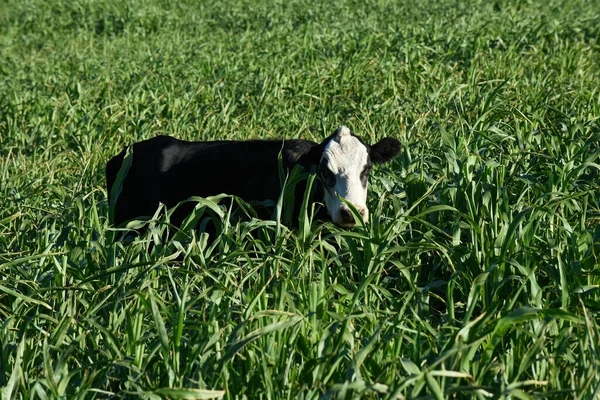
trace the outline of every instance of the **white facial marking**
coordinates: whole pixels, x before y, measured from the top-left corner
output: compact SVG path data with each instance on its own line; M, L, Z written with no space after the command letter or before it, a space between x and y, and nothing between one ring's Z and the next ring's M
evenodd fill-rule
M325 191L325 203L328 212L331 216L334 223L341 226L353 226L355 221L347 205L339 199L337 195L354 205L357 210L362 215L363 221L368 222L368 210L366 206L367 188L361 181L361 174L369 162L367 148L355 137L351 135L350 131L347 127L343 126L337 129L336 134L324 149L322 160L335 177L335 184Z

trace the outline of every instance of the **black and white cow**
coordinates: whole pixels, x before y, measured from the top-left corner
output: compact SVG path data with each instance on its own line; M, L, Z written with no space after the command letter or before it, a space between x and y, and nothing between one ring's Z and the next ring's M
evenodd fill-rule
M366 223L369 215L366 203L368 179L373 163L380 164L391 160L399 153L401 146L397 139L387 137L370 146L342 126L321 143L298 139L288 140L263 140L188 142L165 136L160 136L134 144L132 162L116 204L113 224L118 225L137 217L153 215L160 202L171 207L192 196L206 197L223 193L237 196L247 201L277 200L281 191L278 162L280 152L284 168L289 171L297 164L307 171L317 173L319 178L311 200L325 203L326 209L333 222L342 227L352 227L355 223L352 213L340 197L353 204ZM111 191L126 154L125 150L108 162L106 170L107 187L110 201ZM178 217L170 219L177 224L192 210L183 208ZM298 204L302 201L302 194L296 197Z

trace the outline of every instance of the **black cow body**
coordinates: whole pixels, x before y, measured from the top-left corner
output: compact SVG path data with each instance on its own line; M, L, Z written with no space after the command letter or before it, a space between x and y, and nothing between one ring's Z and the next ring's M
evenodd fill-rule
M298 164L305 168L310 168L311 149L319 143L303 140L271 140L188 142L165 136L159 136L133 145L133 162L123 183L123 189L117 201L113 223L117 225L137 217L153 215L160 202L170 208L192 196L206 197L223 193L237 196L247 201L277 200L281 192L278 161L280 151L284 168L288 171ZM125 150L107 163L106 175L109 197L125 155ZM186 215L176 215L172 223L179 224ZM187 214L191 209L184 206L179 214ZM316 197L322 190L317 182L315 193Z
M166 136L160 136L133 144L132 164L123 182L122 191L116 202L113 224L118 225L140 216L152 216L161 202L170 208L192 196L206 197L223 193L237 196L248 202L270 200L277 201L281 192L279 168L280 153L284 170L288 172L298 165L308 172L323 168L327 173L324 151L330 151L329 143L336 144L353 137L370 165L364 167L368 178L371 160L376 163L387 162L398 153L401 144L395 139L387 138L372 146L367 145L351 134L348 128L341 127L331 136L321 143L301 139L287 140L264 140L189 142ZM111 200L111 191L126 154L125 150L108 162L106 170L107 188ZM315 181L311 201L323 202L324 188L331 197L332 189L321 179ZM170 220L179 225L192 209L192 204L177 210ZM306 183L296 187L294 214L297 215L303 198ZM366 179L363 183L366 198ZM336 211L327 209L330 215ZM340 181L349 178L341 176ZM348 151L355 152L347 146Z

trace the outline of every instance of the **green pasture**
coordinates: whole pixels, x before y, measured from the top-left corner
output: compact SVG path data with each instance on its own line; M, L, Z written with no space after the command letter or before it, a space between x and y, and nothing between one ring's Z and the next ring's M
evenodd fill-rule
M105 399L109 398L228 399L599 399L600 395L600 2L593 0L432 1L354 0L330 1L0 0L0 392L5 399ZM310 206L293 229L283 224L288 204L283 197L274 211L280 219L229 218L235 211L218 206L217 199L199 199L192 218L219 220L223 230L216 238L170 225L168 211L160 208L140 236L123 240L124 232L110 226L104 171L107 160L133 142L164 133L187 140L270 138L302 138L320 141L344 123L370 143L389 135L402 140L402 152L393 163L374 169L370 181L371 222L346 231L316 219Z

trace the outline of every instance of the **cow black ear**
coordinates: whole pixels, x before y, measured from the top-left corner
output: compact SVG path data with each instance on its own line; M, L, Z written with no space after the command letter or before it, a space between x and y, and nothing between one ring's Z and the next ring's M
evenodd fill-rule
M379 142L371 146L371 159L373 163L380 164L386 163L392 160L397 156L401 149L401 144L399 140L390 137L382 138Z

